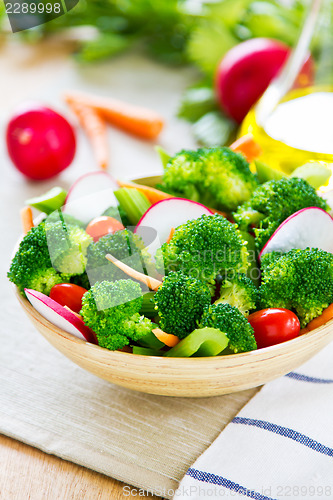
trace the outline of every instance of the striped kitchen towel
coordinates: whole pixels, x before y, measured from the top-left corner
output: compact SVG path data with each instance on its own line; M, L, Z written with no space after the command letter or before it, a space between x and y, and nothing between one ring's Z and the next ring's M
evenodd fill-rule
M236 499L252 498L257 500L288 499L333 499L333 342L317 355L298 369L276 380L266 384L262 389L241 411L222 432L219 436L188 470L175 495L175 499L229 498Z

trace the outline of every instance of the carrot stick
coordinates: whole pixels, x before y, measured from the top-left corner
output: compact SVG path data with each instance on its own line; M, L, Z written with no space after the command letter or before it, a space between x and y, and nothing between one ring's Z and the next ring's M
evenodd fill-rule
M248 134L241 137L229 146L233 151L243 154L249 163L250 163L261 155L262 151L261 147L256 143L251 135Z
M166 242L168 244L172 238L175 232L175 228L172 227L169 234L168 238Z
M108 165L108 146L106 128L105 122L94 109L79 102L68 99L65 97L67 103L77 117L82 127L86 133L89 139L98 165L102 170L106 170Z
M162 284L162 282L158 280L148 276L133 269L124 263L120 261L108 253L105 258L114 264L125 273L129 276L145 284L152 290L156 291Z
M305 328L301 330L301 333L305 333L315 329L325 324L330 320L333 318L333 304L330 304L322 313L321 315L315 318L307 324Z
M170 194L166 193L155 188L149 186L143 185L128 181L120 181L118 178L117 181L120 187L133 188L137 189L139 191L145 195L152 204L153 204L159 201L166 199L174 198L174 196Z
M178 344L180 340L176 335L170 334L167 333L158 328L156 328L152 330L152 331L157 338L166 345L170 347L173 347Z
M68 92L66 96L67 102L71 101L81 103L94 109L107 121L111 124L120 128L125 131L145 139L155 139L161 131L164 125L164 120L159 114L152 110L145 108L133 105L129 103L110 98L94 96L78 92Z
M118 179L116 180L120 187L134 188L143 193L152 204L165 199L170 199L176 197L172 195L159 190L155 188L149 186L143 185L129 181L122 181ZM228 215L224 212L218 210L214 208L206 207L213 212L228 218Z
M32 211L30 207L24 207L20 212L21 221L23 229L24 234L26 234L34 227L33 216Z

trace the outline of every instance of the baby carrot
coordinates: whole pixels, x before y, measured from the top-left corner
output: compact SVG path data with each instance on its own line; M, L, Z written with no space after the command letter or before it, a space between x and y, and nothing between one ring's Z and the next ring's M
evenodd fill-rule
M152 331L157 338L166 345L170 347L173 347L178 344L180 340L176 335L170 334L167 333L158 328L156 328L152 330Z
M32 211L30 207L24 207L20 212L21 221L23 229L24 234L26 234L34 227Z
M262 152L261 147L256 143L251 135L248 134L241 137L229 146L233 151L243 154L249 163L260 156Z
M175 228L172 227L169 234L168 238L166 242L168 244L172 238L175 232Z
M79 120L80 124L86 133L89 139L98 165L101 169L106 170L108 165L108 147L106 127L104 120L101 117L96 110L80 102L65 98L67 103Z
M126 274L134 279L138 280L145 284L152 290L157 290L162 284L162 282L154 278L148 276L133 269L121 261L120 261L111 255L106 253L106 259L110 261L120 269Z
M302 329L301 333L305 333L315 329L325 324L330 320L333 318L333 304L330 304L322 313L321 315L315 318L307 324L305 328L303 329Z
M164 199L169 199L175 197L172 195L164 192L152 187L135 183L128 181L122 181L118 179L117 180L117 181L120 187L133 188L134 188L146 195L149 201L153 204Z
M161 131L164 125L164 120L158 113L152 110L115 99L111 98L101 97L94 96L78 92L68 92L66 98L67 102L76 102L91 107L99 113L99 115L111 124L120 128L125 131L145 139L155 139Z

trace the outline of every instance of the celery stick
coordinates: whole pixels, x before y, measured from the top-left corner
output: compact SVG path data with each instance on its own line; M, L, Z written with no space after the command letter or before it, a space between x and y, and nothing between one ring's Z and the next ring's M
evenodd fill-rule
M148 209L152 205L149 201L146 196L135 188L122 188L114 192L114 193L121 207L125 212L132 225L136 225L142 216Z

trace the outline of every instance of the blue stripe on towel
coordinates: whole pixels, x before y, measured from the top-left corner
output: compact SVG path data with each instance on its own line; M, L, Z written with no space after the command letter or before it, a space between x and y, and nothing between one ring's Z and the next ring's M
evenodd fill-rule
M291 439L301 444L310 448L315 451L325 455L333 457L333 449L326 446L312 439L311 438L292 429L268 422L266 421L248 418L239 417L235 417L231 423L248 425L258 427L269 431L274 433Z
M301 374L295 372L291 372L287 374L284 376L300 381L309 382L313 383L322 384L331 384L333 383L333 379L326 379L313 377Z
M221 476L191 468L189 468L186 474L187 475L199 481L212 484L218 485L228 489L236 492L240 494L256 500L274 500L272 497L268 497L253 490L250 490L232 481Z

